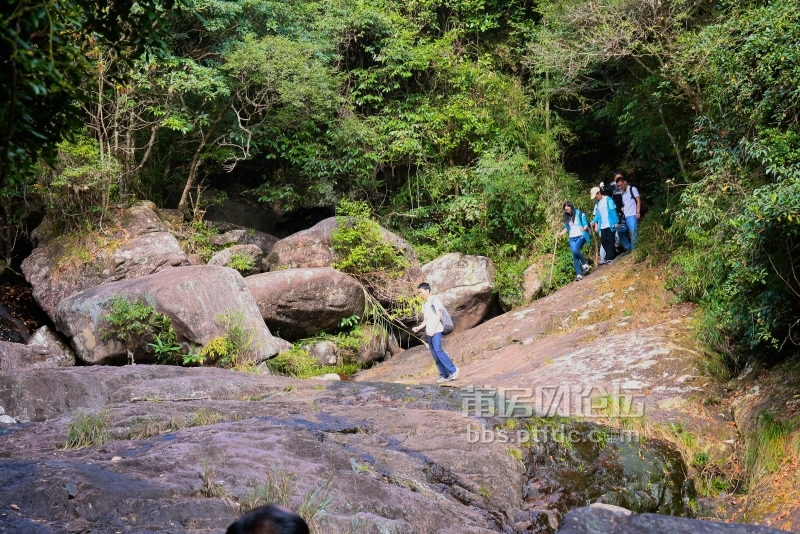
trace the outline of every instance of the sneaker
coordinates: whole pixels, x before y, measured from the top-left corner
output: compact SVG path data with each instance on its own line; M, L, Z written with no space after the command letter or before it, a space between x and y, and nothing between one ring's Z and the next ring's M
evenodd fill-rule
M459 374L459 369L460 368L456 367L454 372L448 377L448 381L457 379Z
M443 383L448 381L450 379L447 377L440 377L437 381L437 383Z
M576 281L581 281L583 278L583 276L581 275L577 275L576 277Z
M590 267L588 264L584 264L583 266L582 264L582 271L584 275L590 271Z

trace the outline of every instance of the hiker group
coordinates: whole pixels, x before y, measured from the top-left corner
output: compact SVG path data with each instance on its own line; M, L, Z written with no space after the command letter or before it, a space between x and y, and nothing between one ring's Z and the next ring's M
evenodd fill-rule
M590 197L595 201L593 218L590 224L586 214L574 206L572 202L567 201L562 205L564 227L556 237L568 234L577 281L581 280L590 268L588 261L581 251L582 247L590 242L590 228L599 234L601 246L600 253L600 266L613 262L616 257L631 252L635 247L637 239L638 223L641 217L642 202L637 188L630 185L620 172L615 172L614 181L607 189L602 182L599 187L593 187L590 192Z

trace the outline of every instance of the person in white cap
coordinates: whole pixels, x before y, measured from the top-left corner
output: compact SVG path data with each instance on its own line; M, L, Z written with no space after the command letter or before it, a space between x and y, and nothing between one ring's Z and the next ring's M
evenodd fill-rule
M614 260L616 252L615 248L616 230L619 223L615 204L611 198L603 194L602 190L598 187L593 187L590 192L590 197L596 201L595 217L593 221L593 226L596 232L600 233L601 244L605 253L604 259L600 264L609 264Z

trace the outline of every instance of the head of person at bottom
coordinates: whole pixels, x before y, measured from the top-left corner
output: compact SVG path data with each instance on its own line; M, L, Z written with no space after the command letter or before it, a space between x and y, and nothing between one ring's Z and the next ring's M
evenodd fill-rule
M257 508L245 514L227 528L226 534L309 534L309 529L305 521L298 515L288 508L274 504Z
M427 283L423 282L418 285L417 289L417 293L421 296L426 299L428 298L431 292L431 286Z

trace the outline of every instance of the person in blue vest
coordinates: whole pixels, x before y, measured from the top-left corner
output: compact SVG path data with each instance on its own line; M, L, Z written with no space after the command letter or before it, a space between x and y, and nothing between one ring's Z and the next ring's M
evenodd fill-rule
M616 206L612 198L603 194L602 190L598 187L591 188L590 197L596 201L596 214L592 224L593 224L595 231L600 233L601 244L605 253L604 259L600 265L609 264L615 259L616 251L615 246L616 232L619 222L616 210Z
M582 280L584 274L588 273L590 268L587 260L581 251L582 247L586 244L590 242L589 229L589 223L585 213L575 207L571 202L568 201L563 204L563 220L565 228L557 234L557 238L562 236L567 233L569 237L569 243L573 258L574 267L576 272L576 281Z

